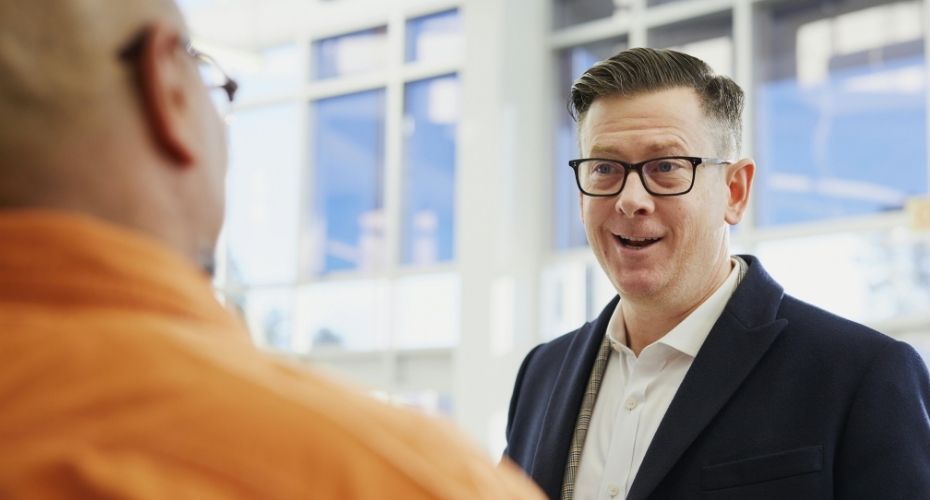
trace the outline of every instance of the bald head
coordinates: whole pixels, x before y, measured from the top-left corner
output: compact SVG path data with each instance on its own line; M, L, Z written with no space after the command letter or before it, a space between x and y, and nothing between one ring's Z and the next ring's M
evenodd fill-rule
M146 232L202 262L211 251L222 220L223 176L225 172L225 132L197 70L197 60L185 49L188 38L182 17L173 0L0 0L0 131L0 208L45 208L80 212Z
M158 19L172 19L180 23L176 8L170 0L31 0L0 0L0 110L0 150L4 157L28 155L32 157L48 150L49 141L70 141L77 131L86 131L99 125L99 121L109 119L108 108L124 104L113 101L123 90L122 80L126 78L125 68L119 67L117 55L120 45L125 43L146 24Z

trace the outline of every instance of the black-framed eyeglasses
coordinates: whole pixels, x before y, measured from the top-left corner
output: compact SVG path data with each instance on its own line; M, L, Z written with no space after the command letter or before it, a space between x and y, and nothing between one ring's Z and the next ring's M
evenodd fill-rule
M682 156L667 156L647 160L637 163L632 163L616 160L600 158L587 158L571 160L568 162L574 171L577 184L582 193L589 196L600 197L617 196L623 189L631 171L637 172L646 191L653 196L675 196L687 194L694 187L695 171L699 165L716 165L729 164L729 161L713 158Z
M193 46L190 40L183 39L181 43L186 53L198 62L198 68L205 85L210 90L222 90L227 104L233 103L238 87L238 83L230 77L212 57L200 51ZM136 61L149 35L149 31L146 29L137 34L119 53L120 60L129 62Z

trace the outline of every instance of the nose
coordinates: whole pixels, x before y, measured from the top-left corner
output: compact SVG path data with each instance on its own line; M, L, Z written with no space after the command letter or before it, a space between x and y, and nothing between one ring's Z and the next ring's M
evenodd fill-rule
M627 217L634 217L638 215L648 215L654 211L654 198L646 191L639 172L634 171L629 173L624 186L621 192L617 196L615 207L616 211Z

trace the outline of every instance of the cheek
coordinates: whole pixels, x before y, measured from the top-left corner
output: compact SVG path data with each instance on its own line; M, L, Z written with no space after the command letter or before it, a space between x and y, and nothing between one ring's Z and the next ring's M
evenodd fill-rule
M586 198L581 203L581 215L582 221L586 229L590 231L596 231L612 216L612 205L611 200L603 198L598 198L594 199Z

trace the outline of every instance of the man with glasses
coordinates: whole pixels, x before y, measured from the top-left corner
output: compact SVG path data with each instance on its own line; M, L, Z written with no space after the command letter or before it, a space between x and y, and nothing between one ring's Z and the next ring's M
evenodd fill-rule
M578 125L581 158L569 162L579 187L582 216L590 248L619 294L594 321L529 352L520 369L510 406L506 453L529 473L552 499L685 500L689 499L790 500L823 499L902 500L930 498L930 384L925 364L910 346L787 296L754 256L730 256L728 227L739 223L746 209L756 167L751 159L739 159L743 91L730 79L714 74L704 62L676 51L639 48L624 51L591 67L573 84L570 106Z
M0 0L0 345L0 499L101 498L137 499L315 499L538 498L538 490L515 469L496 469L485 456L438 423L417 414L388 407L328 379L258 353L238 320L217 303L210 283L213 249L223 220L226 149L224 125L208 94L215 93L229 105L237 88L210 59L191 47L179 12L171 0Z

